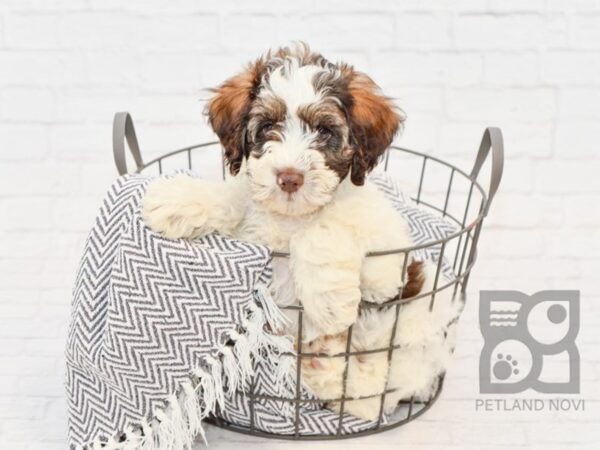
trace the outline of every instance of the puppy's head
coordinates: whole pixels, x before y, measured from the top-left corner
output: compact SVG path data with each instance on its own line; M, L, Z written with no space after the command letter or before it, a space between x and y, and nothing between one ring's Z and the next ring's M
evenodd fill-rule
M345 64L333 64L320 55L312 52L304 45L293 48L284 48L268 53L216 89L207 107L208 117L225 150L225 157L232 174L237 174L245 159L253 199L271 211L286 215L296 216L312 213L330 202L340 182L349 176L354 185L362 185L368 172L372 169L391 142L401 123L401 117L390 100L381 94L376 84L366 75Z

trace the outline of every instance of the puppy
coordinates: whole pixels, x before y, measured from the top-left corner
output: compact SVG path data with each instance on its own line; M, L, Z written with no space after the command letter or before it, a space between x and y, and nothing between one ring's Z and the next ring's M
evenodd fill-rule
M213 232L266 245L275 251L290 252L289 260L275 257L272 293L280 306L299 304L303 305L302 336L305 343L324 337L342 335L357 319L359 301L380 303L395 296L401 287L404 254L365 258L368 252L408 247L412 245L405 222L380 191L366 181L366 177L391 143L402 122L402 115L368 76L343 63L334 64L304 45L269 52L217 88L207 106L208 118L224 149L224 156L233 177L224 182L211 182L180 175L167 179L158 179L148 187L143 203L143 217L151 228L171 238L196 238ZM380 379L373 388L365 387L366 392L379 392ZM294 313L289 331L294 332L298 316Z

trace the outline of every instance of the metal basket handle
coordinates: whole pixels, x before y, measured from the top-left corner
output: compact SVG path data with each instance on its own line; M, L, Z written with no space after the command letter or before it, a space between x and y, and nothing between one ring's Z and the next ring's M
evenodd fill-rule
M484 214L487 215L490 206L499 186L503 174L504 156L504 148L502 132L499 128L493 127L487 127L484 132L475 162L471 174L472 179L477 179L480 171L491 150L492 154L490 182L487 201L484 208Z
M126 140L131 153L134 159L137 169L143 168L143 163L135 130L131 116L128 112L119 112L115 114L113 124L113 151L114 159L119 175L123 175L128 173L125 151L125 140Z

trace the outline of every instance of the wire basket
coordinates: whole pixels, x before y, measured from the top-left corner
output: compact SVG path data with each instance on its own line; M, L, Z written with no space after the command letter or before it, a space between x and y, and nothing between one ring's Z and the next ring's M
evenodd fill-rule
M360 310L393 308L395 315L389 346L361 351L351 351L353 325L348 329L345 352L332 355L303 351L302 332L303 308L295 305L281 307L296 315L298 325L296 353L281 356L296 359L296 378L295 395L287 397L261 395L250 392L242 393L248 398L250 409L250 426L241 426L216 417L209 419L214 425L234 431L264 437L283 439L336 439L367 435L398 427L423 414L437 399L442 389L444 374L440 374L435 392L428 400L418 400L413 396L401 400L395 413L383 421L385 397L396 390L388 387L389 377L385 380L385 389L374 396L352 397L346 395L347 367L350 358L373 353L385 353L389 364L399 346L393 342L401 305L426 297L430 298L429 311L434 309L436 295L445 290L451 291L452 301L465 302L469 278L477 256L477 246L483 222L502 177L504 156L502 134L498 128L486 128L472 169L469 173L441 159L394 145L387 151L379 170L390 172L395 169L405 178L412 173L412 180L405 183L414 190L411 199L417 204L456 225L456 231L443 238L410 247L368 253L366 257L375 258L393 254L403 254L404 265L402 275L403 286L407 275L407 263L411 252L433 248L438 254L433 289L409 298L402 298L402 292L382 305L361 301ZM299 416L302 404L315 401L301 397L302 378L301 363L303 358L344 358L346 363L342 383L342 396L327 401L339 404L339 422L336 434L304 435L299 428ZM119 113L114 116L113 145L115 164L120 175L128 173L125 145L126 140L137 172L160 174L167 170L184 169L194 170L198 154L212 149L216 159L215 167L220 167L219 176L224 179L228 176L219 142L210 142L174 150L147 162L143 161L131 117L128 113ZM258 429L254 419L254 409L257 401L272 400L291 403L295 412L294 432L286 434L274 434ZM362 400L379 396L381 404L378 417L368 429L353 433L342 433L342 423L345 403L352 400ZM478 180L482 168L491 151L490 182L487 193ZM449 278L440 276L443 260L451 265L453 275ZM273 258L287 258L289 253L273 252Z

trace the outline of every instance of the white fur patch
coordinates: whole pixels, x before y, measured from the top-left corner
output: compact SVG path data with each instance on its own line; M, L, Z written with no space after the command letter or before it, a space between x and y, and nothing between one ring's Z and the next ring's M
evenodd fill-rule
M299 66L298 60L294 59L288 59L285 64L271 72L266 88L268 93L283 100L289 111L296 112L299 106L317 102L322 98L321 93L315 91L313 84L313 79L316 74L325 70L318 66L313 65Z
M267 146L273 151L278 150L277 169L289 167L304 171L308 169L303 167L303 155L309 147L317 135L306 128L298 115L298 109L302 106L319 102L322 98L321 93L315 91L313 83L314 76L325 69L314 65L300 66L297 59L288 59L283 66L279 67L272 72L265 88L268 95L275 97L283 101L286 107L287 115L281 135L282 143L275 143Z
M250 176L253 198L270 211L289 216L298 216L312 213L329 202L340 181L336 173L327 168L322 154L311 148L318 134L306 126L298 115L298 108L323 100L323 93L315 91L313 83L316 74L328 70L315 65L300 66L298 60L292 58L286 60L284 64L271 72L259 96L278 98L285 103L287 115L280 134L281 141L270 141L264 144L264 153L258 158L251 158L248 162L248 172ZM294 169L304 175L304 183L299 190L291 195L282 191L276 183L276 173L285 169Z

